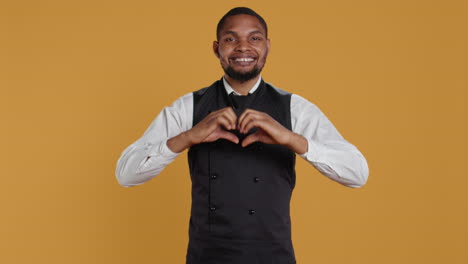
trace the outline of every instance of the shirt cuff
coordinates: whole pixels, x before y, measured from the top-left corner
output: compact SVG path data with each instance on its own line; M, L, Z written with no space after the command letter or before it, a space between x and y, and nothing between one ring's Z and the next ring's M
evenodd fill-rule
M168 138L160 143L154 145L149 148L149 152L148 156L162 156L167 158L172 159L176 158L177 156L181 154L182 153L176 153L171 150L167 145Z
M308 138L306 138L306 139L308 143L308 147L307 152L303 153L305 154L300 154L301 157L311 162L319 162L322 155L322 148L319 144Z
M154 174L159 174L165 166L174 160L177 156L182 153L175 153L167 147L167 139L159 143L155 144L147 141L144 145L144 157L137 168L136 173L141 173L145 171L148 171L156 169L158 172Z

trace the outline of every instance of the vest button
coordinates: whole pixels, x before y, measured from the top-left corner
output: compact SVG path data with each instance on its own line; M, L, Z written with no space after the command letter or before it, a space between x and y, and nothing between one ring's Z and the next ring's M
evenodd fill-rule
M255 181L256 183L260 181L259 177L255 177L254 179L254 183Z
M215 206L211 206L210 209L210 211L216 211L216 207Z
M217 178L217 175L213 174L212 176L211 174L211 179L213 179L213 180Z
M251 215L255 214L255 210L251 209L249 211L250 216Z

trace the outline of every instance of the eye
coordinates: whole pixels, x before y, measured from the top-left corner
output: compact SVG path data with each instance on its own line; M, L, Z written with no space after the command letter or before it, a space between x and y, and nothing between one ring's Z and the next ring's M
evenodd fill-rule
M250 38L254 41L258 41L262 40L262 37L256 36L254 36Z
M235 38L232 37L228 37L224 39L226 43L227 42L231 42L235 41Z

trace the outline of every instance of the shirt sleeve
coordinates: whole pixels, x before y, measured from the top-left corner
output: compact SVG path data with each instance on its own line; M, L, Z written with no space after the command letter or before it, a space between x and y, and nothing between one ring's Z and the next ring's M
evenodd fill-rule
M117 162L116 171L116 177L120 185L127 187L143 184L156 176L181 153L173 153L167 146L167 140L183 132L188 130L192 127L193 113L193 93L188 93L177 100L170 106L164 108L152 122L143 135L143 136L126 148L122 153Z
M362 187L367 181L369 172L366 159L356 147L344 139L334 126L318 107L300 96L293 94L291 98L291 109L292 131L305 137L308 143L308 149L306 153L299 155L311 164L324 175L331 179L349 187Z

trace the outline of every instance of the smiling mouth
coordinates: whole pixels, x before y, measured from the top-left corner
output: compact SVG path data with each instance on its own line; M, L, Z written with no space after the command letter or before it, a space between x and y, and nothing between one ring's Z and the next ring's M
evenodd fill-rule
M255 60L252 58L237 58L233 61L238 62L250 62Z
M248 66L252 64L257 59L250 57L238 57L236 58L231 58L231 60L234 64L242 66Z

